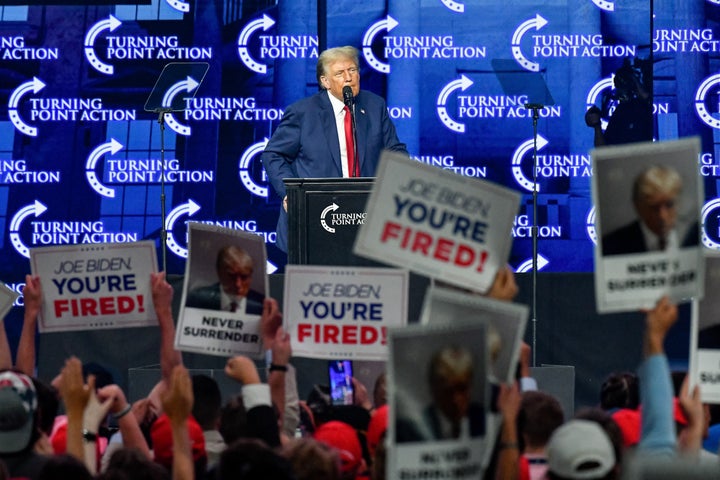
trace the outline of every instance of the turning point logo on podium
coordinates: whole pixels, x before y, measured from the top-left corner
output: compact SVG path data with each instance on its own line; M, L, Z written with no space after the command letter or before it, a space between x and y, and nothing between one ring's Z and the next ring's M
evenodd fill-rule
M345 213L336 211L342 208L334 202L333 203L325 207L320 214L320 223L324 230L332 234L336 234L336 227L349 226L358 226L364 224L367 216L367 212L351 212Z

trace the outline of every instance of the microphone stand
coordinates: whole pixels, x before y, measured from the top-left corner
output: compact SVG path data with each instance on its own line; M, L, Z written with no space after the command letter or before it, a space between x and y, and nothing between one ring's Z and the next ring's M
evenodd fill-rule
M355 98L352 99L352 104L350 109L351 113L351 126L353 141L353 171L351 174L352 177L360 177L360 168L358 155L357 134L355 106Z
M532 365L536 367L537 305L537 276L538 254L537 244L538 238L537 203L537 194L538 190L537 175L537 135L539 112L544 106L538 103L526 103L524 107L532 111L533 133L533 204L532 241L532 311L531 319L532 331Z
M160 142L161 178L161 191L160 195L161 217L161 231L162 267L163 272L167 272L167 237L168 233L166 229L166 205L165 182L165 177L166 171L164 139L165 127L165 114L173 111L169 108L158 108L155 112L159 114L158 121L160 128Z

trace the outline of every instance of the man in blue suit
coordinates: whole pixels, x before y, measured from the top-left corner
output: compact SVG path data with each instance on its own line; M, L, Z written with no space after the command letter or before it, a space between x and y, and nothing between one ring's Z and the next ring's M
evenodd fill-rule
M287 107L281 122L269 141L261 157L262 162L275 191L283 200L277 227L277 247L287 252L287 198L283 178L374 177L381 151L385 149L407 153L406 145L399 141L395 128L388 114L384 99L370 92L360 90L358 50L350 46L327 49L319 56L317 66L317 80L323 91L298 101ZM346 85L352 89L355 110L357 163L354 168L348 165L348 145L345 134L345 104L343 100L343 89Z

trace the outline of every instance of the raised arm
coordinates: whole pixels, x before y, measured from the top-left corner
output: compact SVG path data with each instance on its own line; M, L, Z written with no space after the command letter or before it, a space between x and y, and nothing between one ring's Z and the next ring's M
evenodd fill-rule
M129 404L123 391L118 385L108 385L98 390L97 394L98 398L101 402L109 401L110 405L109 410L116 420L122 437L122 442L124 447L135 448L144 454L148 459L152 459L152 455L149 448L146 440L140 428L137 417L133 414L131 405Z
M24 313L23 326L20 337L16 359L16 368L29 376L34 376L35 372L36 348L35 339L37 324L37 319L40 312L42 297L42 292L39 276L26 275L25 282L25 286L23 290L24 308Z
M160 360L162 379L165 383L169 382L170 377L175 366L182 364L182 358L181 353L174 348L175 327L172 315L172 307L173 291L172 287L166 280L166 275L164 271L157 273L151 273L151 284L153 303L158 318L158 322L160 331Z
M173 480L194 480L195 473L190 440L187 424L187 420L191 413L194 399L193 397L192 384L188 371L181 365L176 365L172 371L168 389L162 395L162 406L170 421L173 441L173 455L172 476Z
M641 402L643 406L641 418L641 439L637 449L647 452L673 455L676 450L675 426L673 420L673 392L668 362L664 352L664 341L667 333L677 319L677 307L666 297L662 297L652 310L646 311L646 326L644 335L643 348L645 358L638 372Z

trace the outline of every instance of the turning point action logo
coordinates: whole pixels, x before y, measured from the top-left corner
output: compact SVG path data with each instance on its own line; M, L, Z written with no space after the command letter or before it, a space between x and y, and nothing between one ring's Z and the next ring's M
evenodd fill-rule
M336 226L352 226L363 225L367 216L366 212L336 213L341 207L335 203L332 204L323 209L320 215L320 224L326 231L332 234L336 232Z
M259 35L260 46L259 51L260 58L265 59L317 58L319 54L318 50L319 46L317 36L301 35L288 36L284 35L277 36L265 35ZM276 24L275 20L265 14L260 18L249 22L239 33L237 41L237 52L242 63L250 70L260 74L267 74L267 66L252 57L249 48L250 41L254 34L260 30L267 31Z
M122 159L105 159L105 176L108 182L114 184L151 184L164 182L173 183L212 183L215 179L214 170L182 170L179 160L173 158L164 160L156 159L139 159L126 158ZM86 163L86 177L91 188L103 197L114 198L116 193L114 189L103 184L97 177L96 168L101 159L106 155L115 155L125 147L114 138L109 141L98 146L89 154Z
M704 80L697 89L695 97L695 108L697 113L701 120L709 126L716 129L720 129L720 119L717 118L717 112L711 113L706 104L706 98L711 91L715 94L710 97L716 97L718 92L718 87L720 84L720 74L714 74ZM720 104L713 105L716 109L720 109Z
M519 145L513 154L512 163L512 172L517 183L526 190L532 192L535 186L536 191L540 192L540 185L527 178L523 172L523 159L528 158L531 165L530 172L535 168L535 176L539 178L555 178L588 177L592 176L591 160L589 156L581 154L564 154L540 153L550 142L538 133L536 142L532 137ZM535 143L537 147L537 165L533 165L533 152Z
M485 58L487 51L487 47L469 45L463 46L456 46L452 35L391 36L387 35L382 40L382 51L385 59L440 59L473 58ZM388 33L397 27L400 23L389 15L387 17L374 23L366 30L362 42L362 53L369 66L380 73L390 74L390 65L379 60L373 52L373 44L377 36L384 31ZM452 10L458 12L464 12L464 5L453 2L447 2L446 6ZM452 3L452 8L448 5Z
M268 198L268 190L267 186L258 185L253 178L251 166L253 162L264 150L268 142L268 138L264 138L263 140L252 145L247 148L241 157L238 164L238 173L240 180L245 188L252 194L264 198ZM262 180L267 183L267 176L265 171L262 167Z
M514 31L511 42L511 48L513 57L521 67L532 72L540 72L540 64L530 59L531 58L564 58L579 57L608 58L612 57L623 58L636 56L637 46L616 44L612 45L604 45L602 34L558 34L542 35L538 33L532 35L531 40L525 43L530 45L532 55L529 59L523 51L522 45L525 35L534 30L538 32L549 24L548 20L537 13L533 18L523 21Z
M195 61L212 59L213 52L211 47L187 46L180 45L180 41L177 35L159 36L120 36L106 35L107 45L105 49L105 60L161 60L168 61L191 60ZM114 32L124 23L112 15L107 18L99 21L89 28L84 39L84 51L86 59L95 70L106 75L114 75L114 66L101 60L97 55L95 43L101 34ZM187 5L180 2L176 2L178 6Z
M138 233L122 232L106 232L104 224L102 220L90 221L47 221L36 220L30 221L31 229L31 245L36 246L85 244L106 243L119 243L136 242L139 238ZM10 222L9 237L15 250L24 257L29 258L29 248L22 240L20 230L25 221L31 217L40 217L49 209L41 202L36 200L32 203L20 208L13 216Z
M102 98L34 98L30 97L28 101L30 105L30 121L49 122L90 122L127 121L136 119L136 111L131 109L114 109L104 108ZM28 94L32 93L36 94L47 85L35 76L33 80L23 83L11 93L8 103L8 112L11 122L20 133L34 137L38 135L38 128L26 123L19 113L21 99Z
M702 244L706 247L715 250L720 250L720 198L716 198L704 204L701 213L701 223L702 227L701 232Z

